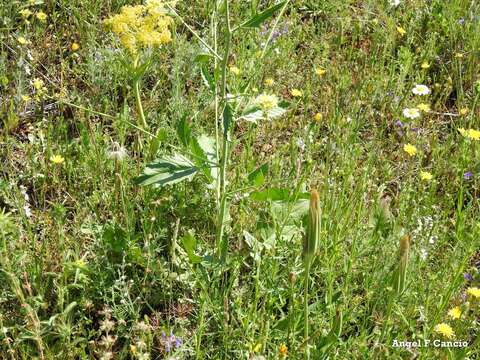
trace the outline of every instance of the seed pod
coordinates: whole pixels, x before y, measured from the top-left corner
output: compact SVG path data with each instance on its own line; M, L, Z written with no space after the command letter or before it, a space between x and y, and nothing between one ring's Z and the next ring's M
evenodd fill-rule
M314 256L317 252L319 243L321 227L321 220L320 205L319 194L317 190L312 190L310 197L310 203L306 235L304 239L303 250L303 258L310 258Z
M400 239L399 250L399 260L397 272L395 282L395 289L398 295L404 291L406 279L408 259L409 257L411 239L410 235L407 234Z

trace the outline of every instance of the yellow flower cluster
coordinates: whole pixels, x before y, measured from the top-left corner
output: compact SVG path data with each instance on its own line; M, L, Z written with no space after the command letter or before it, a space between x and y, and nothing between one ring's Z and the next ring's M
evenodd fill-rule
M274 95L265 94L261 94L256 98L255 103L259 106L265 111L268 111L278 106L278 97Z
M172 24L173 20L168 14L163 1L159 0L147 0L145 5L127 6L123 6L120 13L104 21L107 26L118 36L122 45L133 55L143 48L155 47L171 42L171 33L169 27Z
M470 129L458 128L459 132L464 136L472 140L480 140L480 130Z

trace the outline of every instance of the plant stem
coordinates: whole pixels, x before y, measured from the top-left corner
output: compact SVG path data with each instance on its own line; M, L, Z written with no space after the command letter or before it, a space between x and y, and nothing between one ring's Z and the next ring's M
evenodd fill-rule
M220 207L218 212L216 241L218 254L221 258L225 258L225 252L223 249L224 221L226 212L227 203L226 180L228 163L229 149L229 129L224 128L222 143L222 155L220 167ZM221 92L224 108L227 106L227 68L230 51L232 33L230 25L229 10L228 0L224 0L225 9L226 32L225 37L226 42L224 56L222 60L222 75Z
M140 79L136 77L134 81L134 89L136 101L137 109L139 113L140 119L139 124L143 129L147 129L148 127L145 117L140 93ZM138 65L139 58L137 56L134 61L134 68L137 69Z
M305 347L306 345L304 359L310 360L310 354L308 341L309 337L309 310L308 306L309 296L309 283L310 263L311 261L310 256L307 256L305 260L304 286L304 331Z

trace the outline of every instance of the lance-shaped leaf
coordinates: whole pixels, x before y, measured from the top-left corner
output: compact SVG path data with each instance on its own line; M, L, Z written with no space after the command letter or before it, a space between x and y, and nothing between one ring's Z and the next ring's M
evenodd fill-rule
M152 185L159 187L179 182L185 180L191 180L198 170L198 168L187 158L182 155L176 153L170 156L168 155L160 158L147 165L142 174L142 175L135 179L135 182L141 186Z
M240 25L239 28L256 28L260 26L261 24L274 15L274 13L280 9L285 5L286 1L283 1L279 3L274 5L260 13L257 14L250 19Z

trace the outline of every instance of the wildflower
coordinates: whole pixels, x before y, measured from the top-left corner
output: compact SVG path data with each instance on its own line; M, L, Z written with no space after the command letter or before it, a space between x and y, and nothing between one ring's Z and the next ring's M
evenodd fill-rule
M100 330L107 332L109 332L114 329L115 323L114 321L109 319L110 318L107 318L100 322Z
M71 45L71 50L74 52L78 51L80 49L80 45L78 43L74 42Z
M43 80L36 78L35 78L32 83L33 87L37 90L41 90L44 86L44 84Z
M62 156L57 154L58 155L55 155L50 157L50 161L57 165L58 165L62 164L65 160Z
M252 90L253 93L258 93L258 88L257 87L253 87Z
M410 156L415 156L413 155L417 154L417 149L414 145L410 144L406 144L403 146L403 150Z
M432 180L433 176L430 172L424 171L420 171L420 178L425 181L429 181Z
M173 331L170 332L170 336L167 337L164 331L162 331L162 337L161 342L163 343L166 352L170 352L172 348L172 346L176 349L180 348L182 344L182 340L174 335Z
M460 108L459 115L464 116L467 114L468 114L469 109L467 108L462 108L461 110Z
M323 119L323 115L321 113L317 113L314 115L314 119L317 121L321 121Z
M457 53L459 52L455 53L455 57L458 58L463 58L464 56L464 54L462 53Z
M127 150L117 142L112 143L112 150L107 153L108 157L116 161L121 161L125 159L128 155Z
M469 287L467 290L467 294L468 294L478 299L479 297L480 299L480 288L476 287Z
M32 16L32 12L27 8L25 9L24 9L18 12L22 15L23 18L28 18L31 14Z
M453 329L448 324L444 323L439 323L441 324L436 325L434 329L436 330L434 331L442 335L447 338L450 338L454 336L455 335Z
M133 55L143 48L159 47L158 46L171 42L171 33L169 27L174 21L167 13L162 1L158 0L148 0L145 5L127 6L122 7L120 13L104 21L104 22L118 37L123 47Z
M470 171L468 171L464 173L463 176L464 180L469 180L473 177L473 173Z
M406 30L402 27L401 26L397 26L396 29L398 33L402 36L404 36L406 34Z
M116 336L108 335L104 336L102 336L100 343L101 345L106 347L107 348L111 348L115 342L117 338Z
M143 321L139 322L134 325L135 330L139 331L140 333L144 333L149 331L150 329L151 331L151 326L145 322ZM140 345L139 347L141 347Z
M415 108L405 108L403 111L403 116L409 119L415 119L419 117L420 117L420 113L419 109Z
M229 68L232 73L237 76L240 75L241 72L239 68L235 66L230 66L230 68Z
M464 25L465 21L465 19L464 18L461 18L456 22L460 25Z
M278 106L278 99L276 95L261 94L255 99L255 103L263 109L263 111L267 111L272 109Z
M461 309L457 306L448 311L448 316L449 316L453 319L459 319L461 315Z
M431 65L427 62L425 61L421 64L421 68L424 69L424 70L429 68L430 66Z
M36 14L36 18L42 22L45 22L47 18L47 14L45 14L45 13L41 11Z
M462 136L466 137L472 140L480 140L480 131L473 129L468 129L460 128L458 129Z
M464 275L463 276L466 281L471 281L473 280L473 276L472 275L468 273L464 273Z
M316 68L315 71L316 75L321 76L325 75L327 71L325 69L321 68Z
M390 0L389 2L391 6L395 7L399 6L399 5L401 1L399 0Z
M417 105L417 109L418 109L424 112L430 112L431 110L430 105L425 103L421 103Z
M302 91L301 91L298 89L295 88L290 91L290 92L293 97L301 97L303 95Z
M108 360L113 359L113 353L110 351L108 351L104 353L103 354L100 358L100 360Z
M23 45L27 44L27 40L22 36L21 36L16 40L22 45Z
M431 91L430 90L428 87L422 84L418 84L412 89L412 93L416 95L425 95L430 94Z
M273 86L275 82L274 79L270 78L266 78L268 79L265 79L264 84L269 87Z
M282 357L286 357L288 354L288 349L286 345L282 343L279 347L279 355Z

